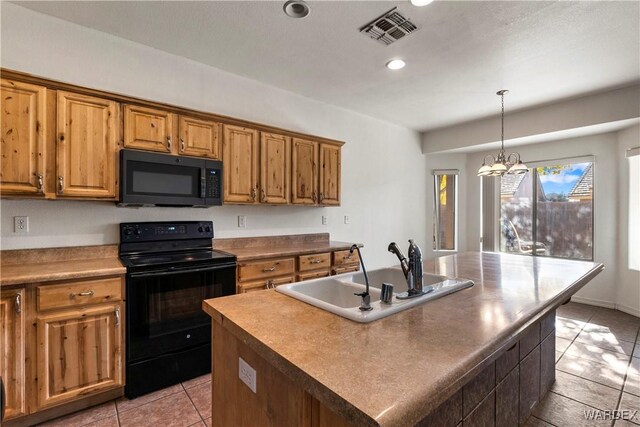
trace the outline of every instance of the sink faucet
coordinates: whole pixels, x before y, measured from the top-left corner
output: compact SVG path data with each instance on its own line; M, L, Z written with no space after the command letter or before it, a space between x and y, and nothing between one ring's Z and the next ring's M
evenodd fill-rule
M426 293L423 289L422 251L412 238L410 239L408 252L409 260L404 256L398 246L395 242L390 243L388 247L388 251L395 254L399 258L401 267L407 281L408 288L407 297L408 298L421 295Z
M354 295L362 297L361 304L359 308L362 311L369 311L373 309L370 304L369 283L368 276L366 270L361 254L359 247L355 244L350 247L350 254L354 253L354 250L358 252L359 259L363 270L365 280L366 288L365 292L359 293L354 293Z

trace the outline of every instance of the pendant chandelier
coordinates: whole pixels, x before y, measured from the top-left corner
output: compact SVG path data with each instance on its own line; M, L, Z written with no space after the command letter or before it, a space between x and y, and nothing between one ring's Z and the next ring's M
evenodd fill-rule
M513 152L506 157L504 147L504 95L508 93L508 90L499 90L496 94L500 96L502 109L501 114L501 121L502 125L501 130L501 148L497 157L490 155L485 156L482 165L479 169L477 175L480 176L502 176L505 174L523 174L528 172L528 167L521 161L519 153ZM486 163L486 158L490 158L492 161L490 165Z

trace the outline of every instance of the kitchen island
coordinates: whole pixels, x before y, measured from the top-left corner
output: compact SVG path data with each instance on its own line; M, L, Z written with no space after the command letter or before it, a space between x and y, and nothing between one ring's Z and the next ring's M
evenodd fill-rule
M492 253L462 253L424 262L424 272L474 280L475 286L368 324L353 322L271 290L204 301L203 307L213 320L213 404L213 425L432 425L483 425L483 417L505 416L505 420L490 420L489 425L522 422L553 382L555 309L603 270L603 264ZM239 379L239 358L255 370L255 392ZM241 372L246 378L253 375L245 369Z

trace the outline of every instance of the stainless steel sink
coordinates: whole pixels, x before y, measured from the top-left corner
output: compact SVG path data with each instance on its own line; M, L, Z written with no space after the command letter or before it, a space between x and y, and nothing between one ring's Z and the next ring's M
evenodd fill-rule
M406 281L401 269L394 267L368 271L372 311L359 311L360 298L354 295L365 290L363 273L350 273L296 283L278 286L276 291L330 312L361 323L367 323L402 311L472 286L473 281L428 274L424 275L424 286L433 286L433 291L425 295L411 299L399 300L394 296L390 304L385 304L380 301L381 286L383 282L394 284L394 294L398 294L407 290Z

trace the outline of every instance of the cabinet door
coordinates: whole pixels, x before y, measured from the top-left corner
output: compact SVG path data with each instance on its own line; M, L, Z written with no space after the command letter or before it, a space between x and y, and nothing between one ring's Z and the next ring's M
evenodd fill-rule
M114 101L59 91L57 103L57 125L58 133L56 166L58 174L56 186L58 196L97 198L116 198L117 194L118 140L119 131L117 127L118 104Z
M124 110L124 147L129 148L169 153L173 150L174 115L166 111L144 107L131 105L125 105Z
M216 122L198 119L184 116L180 116L179 121L179 133L180 137L179 146L179 154L200 157L206 157L214 159L220 159L220 124Z
M3 291L0 300L0 347L3 353L0 359L0 372L5 388L6 396L5 419L7 419L26 414L26 397L25 392L26 380L25 376L26 338L24 307L24 289Z
M292 144L292 204L316 204L318 191L318 174L317 170L318 160L318 148L316 142L302 139L294 138Z
M335 145L320 143L319 194L319 203L325 205L340 205L341 151L341 147Z
M263 203L278 204L287 204L289 200L290 160L291 138L286 136L268 133L261 133L260 166L261 183L260 190L260 200Z
M38 388L38 407L42 408L79 398L88 394L116 387L123 386L122 341L123 334L122 303L112 303L59 311L37 316L38 355L37 366Z
M16 194L43 195L45 143L46 111L46 88L39 86L2 79L1 84L1 149L0 190L2 194Z
M259 149L258 132L253 129L229 125L224 125L223 130L224 203L258 203L258 161Z

